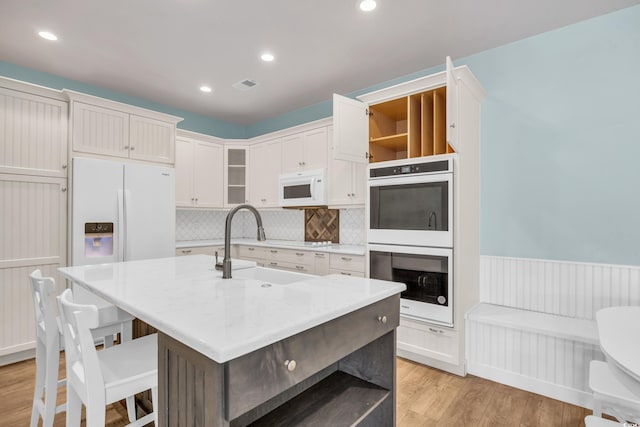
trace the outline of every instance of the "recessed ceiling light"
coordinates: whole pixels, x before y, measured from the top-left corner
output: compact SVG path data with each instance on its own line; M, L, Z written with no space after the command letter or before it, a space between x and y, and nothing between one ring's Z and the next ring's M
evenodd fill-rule
M266 62L270 62L274 61L275 58L273 54L269 53L264 53L261 55L261 59Z
M374 0L363 0L359 3L359 7L362 11L366 12L370 12L376 8L376 1Z
M50 32L46 31L41 31L37 34L41 37L47 40L54 41L55 41L58 39L56 35Z
M212 88L208 86L204 86L204 85L200 87L200 90L203 92L208 93L212 92Z

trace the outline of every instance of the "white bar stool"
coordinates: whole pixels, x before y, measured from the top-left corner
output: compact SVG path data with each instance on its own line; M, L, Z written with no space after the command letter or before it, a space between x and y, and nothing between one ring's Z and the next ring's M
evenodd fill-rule
M66 352L67 382L67 427L80 425L82 403L86 408L86 426L105 426L105 405L150 389L152 393L153 412L128 425L132 426L142 426L152 421L157 425L157 385L158 381L157 362L157 334L150 335L96 352L90 329L96 327L99 319L97 306L92 305L74 304L72 291L68 288L58 298L60 313Z
M58 380L61 343L61 326L60 321L56 314L54 299L56 293L56 286L53 278L42 277L40 270L36 270L29 275L34 307L36 330L36 380L30 426L36 427L40 416L43 420L43 427L49 427L53 425L55 414L65 411L66 404L56 406L57 388L65 385L65 380ZM113 344L112 336L116 333L121 333L121 341L131 340L132 316L125 312L114 307L111 309L101 310L100 315L99 327L92 331L93 337L105 337L105 347ZM127 401L127 407L130 420L135 419L135 404L133 396L128 396Z
M589 378L589 386L593 392L593 398L594 402L593 413L594 417L601 417L603 412L612 415L620 422L631 421L638 421L640 414L640 398L626 388L614 375L606 362L595 360L590 361Z

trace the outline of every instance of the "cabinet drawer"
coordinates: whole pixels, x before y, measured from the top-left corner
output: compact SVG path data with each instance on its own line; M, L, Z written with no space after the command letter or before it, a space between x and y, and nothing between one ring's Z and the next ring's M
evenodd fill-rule
M395 295L366 307L333 320L228 362L225 373L228 380L228 419L232 420L334 363L366 344L382 336L397 327L399 320L399 295ZM382 316L387 316L383 324Z
M206 246L202 247L190 247L180 248L176 249L176 256L192 255L201 254L209 255L213 256L214 252L214 247L210 246Z
M264 247L254 246L248 246L240 245L238 252L239 258L243 259L247 258L258 259L264 259L269 258L268 253L268 249Z
M264 266L266 267L286 270L293 271L310 274L314 274L313 267L309 265L277 261L267 261Z
M365 267L364 256L349 255L337 254L331 254L330 259L330 268L333 269L344 270L356 272L360 272L364 273Z
M270 260L279 262L290 263L294 263L300 265L312 265L314 261L313 257L313 253L306 251L272 248L267 248L268 255Z
M354 271L353 271L332 268L329 270L329 274L338 274L351 276L358 277L364 277L364 272Z
M454 330L424 323L405 318L402 318L397 333L397 347L399 351L405 351L438 360L455 365L459 363L459 332Z

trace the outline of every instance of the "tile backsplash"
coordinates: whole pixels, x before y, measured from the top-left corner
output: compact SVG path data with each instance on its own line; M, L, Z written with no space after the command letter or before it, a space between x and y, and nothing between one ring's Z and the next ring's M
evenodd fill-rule
M224 233L227 211L176 210L176 240L201 240L220 239L224 238ZM260 212L265 230L268 239L281 240L304 241L304 210L286 210L265 210ZM340 209L340 243L350 245L364 245L364 208ZM254 217L250 212L242 211L233 217L232 238L256 238L256 226Z

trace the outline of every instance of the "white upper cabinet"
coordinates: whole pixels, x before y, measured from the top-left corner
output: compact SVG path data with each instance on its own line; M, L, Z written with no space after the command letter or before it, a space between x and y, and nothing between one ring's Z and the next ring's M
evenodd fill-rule
M344 160L362 163L368 163L368 150L366 142L369 140L368 124L369 122L367 105L360 101L335 94L333 96L333 122L332 155L334 159Z
M224 169L223 165L224 149L223 145L188 138L178 137L176 143L175 167L176 171L176 206L181 207L217 208L223 207L223 191Z
M304 170L327 168L327 160L328 146L327 131L326 127L319 128L282 137L282 173L296 172Z
M329 159L328 200L329 206L338 206L361 205L365 204L366 178L366 164L352 161L337 159L331 155ZM333 131L332 127L329 127L329 141L331 142Z
M65 177L67 173L67 140L68 104L61 100L0 87L0 147L0 173L22 174L57 177Z
M257 207L278 207L278 177L281 172L282 152L282 143L281 139L278 139L262 143L251 146L249 160L249 174L250 178L249 189L249 202Z
M461 129L467 125L460 122L460 108L467 108L469 104L479 105L484 95L484 91L467 66L454 68L451 59L447 57L445 71L420 78L359 96L358 101L340 96L334 94L334 131L332 147L332 158L357 162L370 163L450 153L465 150L461 141ZM473 135L473 143L477 143L477 138ZM362 159L366 152L367 161ZM460 93L464 89L464 98ZM460 105L463 98L465 105Z
M126 158L129 156L129 114L123 112L100 107L79 102L75 102L73 106L73 150L81 152Z
M71 91L64 91L71 101L72 151L104 156L132 159L158 163L173 164L175 157L175 138L176 124L183 119L176 117Z
M129 144L130 158L135 159L157 162L170 163L174 163L175 135L175 124L170 123L150 118L134 115L130 115L129 136Z

